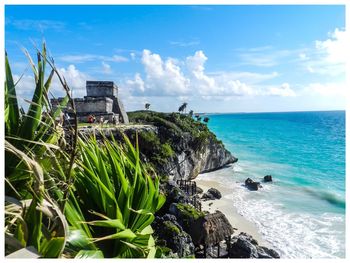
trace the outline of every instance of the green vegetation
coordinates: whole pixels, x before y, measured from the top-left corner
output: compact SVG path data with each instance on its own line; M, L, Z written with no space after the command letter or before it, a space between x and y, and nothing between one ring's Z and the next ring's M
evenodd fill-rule
M178 204L175 204L177 211L178 215L179 214L178 218L182 218L181 219L183 223L184 230L187 231L190 229L191 225L194 221L204 217L205 215L205 213L198 210L193 207L192 205L180 203L176 203Z
M136 111L134 112L129 112L128 114L130 122L138 123L153 124L159 128L159 135L156 139L150 138L146 138L146 134L144 137L145 141L151 142L147 145L150 146L150 144L167 143L172 147L172 150L176 151L179 138L187 134L190 136L190 143L193 149L199 150L211 141L221 144L223 143L217 139L214 133L210 132L210 131L206 125L198 121L194 120L191 116L183 114L175 113L164 113L148 111ZM172 141L164 141L163 137L169 139ZM161 133L165 131L166 135ZM150 157L152 154L150 151Z
M176 206L178 210L179 210L182 215L188 218L191 218L195 220L199 219L200 217L204 217L205 214L202 212L194 208L192 205L180 203L177 203Z
M89 229L79 228L84 234L93 240L106 257L154 257L156 250L152 235L153 231L150 225L154 219L154 214L165 202L165 197L159 194L159 180L157 176L153 180L147 173L139 159L138 147L135 149L127 138L122 146L114 141L104 140L102 144L98 143L94 137L78 141L81 154L81 158L78 163L79 167L75 176L76 180L74 185L76 190L72 202L72 206L83 212L79 215L87 222ZM97 237L89 233L98 233ZM68 222L75 223L73 219Z
M156 165L162 165L166 163L170 158L174 156L174 151L171 146L168 142L162 143L158 136L153 132L151 131L149 132L140 132L138 136L140 141L142 153L149 157L151 162L152 163Z
M55 67L52 59L47 57L45 44L42 50L37 52L37 66L26 52L34 74L35 90L27 112L20 110L16 89L7 55L5 61L6 76L5 89L5 254L9 254L32 246L41 257L52 258L62 257L69 258L136 257L149 257L162 256L157 250L152 235L153 231L151 227L155 212L163 205L165 198L159 191L159 180L157 175L148 173L149 169L140 161L137 137L135 148L125 136L122 146L113 139L98 141L94 138L81 138L76 131L78 127L76 118L72 129L64 129L58 120L62 107L69 103L74 112L74 101L69 97L70 91L68 85ZM68 96L56 111L52 110L48 98L51 80L56 74ZM64 143L65 133L69 133L72 140L68 143ZM47 65L52 69L47 78L45 72ZM171 152L166 145L164 151L167 157Z
M186 111L187 105L188 105L186 102L184 103L179 107L178 111L182 113L185 111Z
M165 221L164 224L167 229L168 230L172 233L179 235L181 231L180 230L175 224L170 221Z

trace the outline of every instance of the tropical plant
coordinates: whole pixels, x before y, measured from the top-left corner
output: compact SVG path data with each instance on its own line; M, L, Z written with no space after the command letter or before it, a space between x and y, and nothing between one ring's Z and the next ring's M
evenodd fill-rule
M208 123L209 121L209 117L204 117L203 122Z
M56 184L66 178L67 171L61 170L60 176L53 178L50 171L57 161L58 156L62 157L61 163L65 161L69 164L69 158L65 155L60 154L59 140L62 139L62 135L55 122L55 118L60 115L60 106L55 112L50 108L48 97L50 84L56 70L52 63L50 75L45 79L45 70L47 60L45 43L41 52L37 51L37 65L34 64L32 59L27 51L25 52L29 60L34 74L35 90L27 112L19 107L18 98L11 70L7 54L5 56L5 71L6 76L5 85L5 218L6 253L10 253L21 248L31 247L44 257L59 257L63 251L65 244L68 230L66 220L56 200L64 195ZM67 103L68 97L62 103ZM54 183L55 187L51 188Z
M145 109L148 110L149 110L149 109L151 105L150 103L146 103L145 105Z
M159 192L159 182L157 177L151 178L140 161L138 148L135 149L127 139L124 147L115 141L104 141L102 145L94 138L78 138L76 117L72 129L65 127L65 132L71 132L73 137L68 146L64 149L64 131L59 122L61 110L69 101L74 114L74 103L69 94L69 89L66 82L56 69L52 60L47 57L45 43L42 50L37 52L37 65L34 65L29 53L25 51L33 70L35 83L35 89L27 113L19 105L16 89L7 55L5 59L6 78L5 85L5 245L6 255L21 250L43 257L65 257L88 258L115 257L151 257L155 255L155 248L150 225L154 217L154 213L164 202L164 198ZM62 103L55 110L51 108L48 97L50 85L55 74L67 94ZM47 78L45 72L48 63L52 70Z
M191 116L192 118L194 113L193 110L190 110L188 114L189 114L190 118Z
M129 139L125 136L125 145L119 145L112 137L111 140L104 138L102 145L93 136L87 140L79 139L79 146L81 154L81 159L78 163L79 168L76 175L75 188L75 194L70 197L77 211L81 211L80 217L84 219L90 231L86 231L77 225L80 229L85 231L85 235L93 240L105 257L154 257L156 250L152 235L153 231L150 225L154 219L154 213L165 203L165 197L159 193L159 180L156 175L153 179L148 174L139 157L138 145L134 148ZM76 218L68 218L69 223L74 224Z
M186 111L186 106L187 108L188 103L184 102L179 108L178 110L181 114L182 113Z

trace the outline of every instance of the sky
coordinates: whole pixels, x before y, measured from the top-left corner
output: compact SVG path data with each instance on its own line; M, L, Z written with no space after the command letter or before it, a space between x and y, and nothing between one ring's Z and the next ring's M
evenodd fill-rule
M18 84L18 95L23 99L32 97L34 78L22 48L26 48L35 59L35 45L40 46L44 39L57 67L65 77L75 97L86 96L85 80L112 80L118 85L120 96L127 111L143 109L146 102L151 104L151 110L170 112L177 111L180 104L187 102L188 108L198 112L256 112L322 110L344 110L346 106L345 56L346 52L345 15L345 5L312 5L292 6L244 5L222 6L209 5L193 6L58 6L19 6L5 5L5 46L15 78L20 80ZM61 96L63 92L56 78L52 86L53 96Z

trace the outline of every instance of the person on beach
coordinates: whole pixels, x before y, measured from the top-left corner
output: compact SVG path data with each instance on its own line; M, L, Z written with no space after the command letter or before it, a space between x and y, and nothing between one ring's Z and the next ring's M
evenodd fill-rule
M100 125L103 126L104 118L102 115L99 120Z
M93 123L93 117L94 116L90 115L88 117L88 123Z

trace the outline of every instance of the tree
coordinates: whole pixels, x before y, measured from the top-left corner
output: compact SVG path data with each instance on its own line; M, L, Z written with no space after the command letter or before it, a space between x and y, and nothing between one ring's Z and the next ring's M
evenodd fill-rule
M145 105L145 109L148 110L149 110L149 109L151 105L150 103L146 103Z
M190 110L189 112L189 116L192 117L193 117L194 112L192 111L194 110Z
M210 122L209 121L209 118L207 117L206 117L202 120L206 123Z
M178 111L181 113L185 111L188 104L185 102L179 107Z

